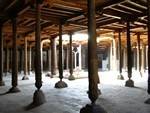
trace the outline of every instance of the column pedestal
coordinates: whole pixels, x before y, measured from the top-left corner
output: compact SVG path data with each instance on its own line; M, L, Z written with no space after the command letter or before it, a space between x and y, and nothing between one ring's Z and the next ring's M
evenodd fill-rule
M63 81L62 80L58 81L55 85L55 88L64 88L69 86Z
M90 105L88 104L80 110L80 113L108 113L99 105Z
M126 81L125 86L128 87L134 87L134 81L130 79Z
M16 93L20 92L20 89L16 86L17 87L13 87L9 89L8 93Z
M44 94L42 90L36 90L34 93L33 99L33 103L32 104L36 106L38 106L46 102L46 99Z

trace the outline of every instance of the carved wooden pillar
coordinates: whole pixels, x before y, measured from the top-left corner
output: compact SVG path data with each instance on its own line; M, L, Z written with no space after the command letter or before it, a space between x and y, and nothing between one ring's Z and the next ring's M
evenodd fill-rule
M27 74L28 72L28 67L27 62L28 64L27 57L27 37L24 37L24 75L22 79L23 80L28 80L29 78Z
M63 80L62 82L63 76L63 55L62 51L63 53L62 40L62 24L60 21L59 28L59 75L60 81L59 81L55 84L55 88L63 88L67 87L67 85Z
M56 50L56 39L55 38L51 38L51 76L52 78L55 74L56 76L56 69L57 61L56 63L57 59L57 57L56 53L57 55Z
M6 50L6 76L8 74L9 70L9 47L7 45Z
M34 1L36 2L36 23L35 38L35 85L37 89L34 94L33 100L33 104L37 106L42 104L46 102L45 96L43 92L40 88L42 87L42 79L41 64L41 28L40 24L41 10L41 2L43 1L39 0Z
M3 39L4 41L2 34L2 25L0 25L0 86L4 86L5 85L3 79Z
M22 58L22 45L19 49L19 70L20 74L22 70L22 61L23 63Z
M88 7L87 5L88 9L88 37L89 35L88 42L88 71L89 87L88 96L91 101L91 105L86 105L86 107L83 107L80 111L80 113L106 113L104 109L103 109L97 105L95 105L95 103L98 97L98 81L99 83L98 74L98 62L96 50L97 50L96 35L96 27L95 10L95 0L87 0L88 2Z
M89 87L89 91L88 96L89 94L89 99L91 100L92 104L94 104L98 97L98 69L97 56L96 49L97 51L96 35L96 26L95 11L95 0L88 0L88 36L89 34L88 43L88 71Z
M138 69L140 73L141 77L142 76L141 69L141 46L140 37L140 33L138 33L137 35L137 39L138 45L137 52L138 56L137 54L138 58Z
M124 78L122 74L122 49L121 45L122 47L121 40L121 34L120 30L118 35L119 47L119 73L121 74L118 75L118 79L123 80L124 80Z
M21 92L20 91L18 87L17 88L18 84L18 64L17 59L18 61L17 48L17 42L16 44L17 38L17 27L16 18L12 18L12 30L13 34L12 35L13 42L12 51L12 88L8 91L11 93Z
M70 34L70 38L69 49L69 57L70 55L69 60L69 69L70 75L68 79L71 80L75 80L75 77L73 75L73 60L72 53L73 55L72 50L72 34Z
M148 1L148 25L147 23L148 27L148 91L147 89L149 95L150 93L150 0L146 0Z
M32 51L31 53L32 49L30 44L29 46L29 63L28 67L29 65L28 70L28 74L30 75L31 70L31 66L32 58L31 60L32 56Z
M127 80L125 86L130 87L134 87L134 82L135 81L131 80L132 74L132 61L131 63L132 59L131 61L132 58L131 53L132 55L131 50L131 46L130 33L130 23L131 22L127 21L127 65L128 63L127 67L128 71L128 76L129 80Z
M69 68L68 63L69 65L69 45L67 43L66 52L66 70L70 69Z

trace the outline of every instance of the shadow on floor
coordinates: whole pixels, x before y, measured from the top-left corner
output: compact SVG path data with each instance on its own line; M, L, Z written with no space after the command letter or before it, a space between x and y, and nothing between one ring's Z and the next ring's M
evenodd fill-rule
M133 88L139 89L146 92L147 90L143 88L135 86Z
M25 109L27 111L35 108L38 107L38 106L32 103L30 103L30 104L24 107L24 111Z
M0 94L0 96L2 96L8 94L8 90L7 92L3 93Z

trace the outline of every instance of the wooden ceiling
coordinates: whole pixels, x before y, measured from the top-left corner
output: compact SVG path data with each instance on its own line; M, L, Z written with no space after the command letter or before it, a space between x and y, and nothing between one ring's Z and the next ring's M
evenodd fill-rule
M147 34L147 4L146 0L96 0L96 24L97 30L98 35L107 33L112 32L116 32L120 30L123 32L127 31L126 30L126 21L131 21L131 30L134 37L136 33L139 32L143 35L146 35L143 38L145 45L147 42L146 36ZM41 33L42 39L44 39L52 37L56 37L58 34L58 26L60 22L63 24L63 33L76 32L86 32L87 30L87 0L43 0L43 2L41 5L42 8L41 13L41 27L42 29ZM5 45L11 45L12 33L12 28L11 17L17 16L17 21L18 45L23 45L24 41L24 37L28 37L28 42L34 43L35 17L36 13L35 12L35 0L0 0L0 22L3 23L3 35L5 38Z

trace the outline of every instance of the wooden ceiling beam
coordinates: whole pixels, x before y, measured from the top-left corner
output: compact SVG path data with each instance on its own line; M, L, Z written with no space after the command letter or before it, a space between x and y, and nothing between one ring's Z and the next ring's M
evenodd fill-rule
M60 20L60 19L52 17L53 16L46 16L42 14L41 17L42 20L44 20L52 22L56 24L59 24ZM35 19L35 15L37 14L33 13L31 13L27 12L23 14L22 17L27 17L28 18Z

